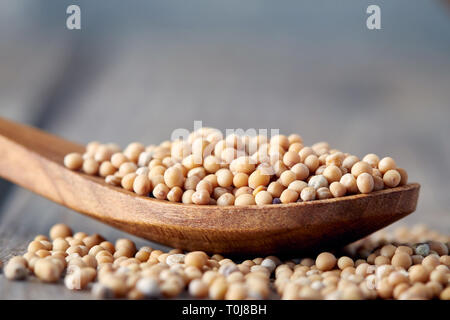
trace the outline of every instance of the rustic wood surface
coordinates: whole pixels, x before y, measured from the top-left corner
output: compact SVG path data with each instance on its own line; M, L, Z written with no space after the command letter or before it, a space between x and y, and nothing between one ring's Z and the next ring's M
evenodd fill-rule
M450 21L447 10L436 1L397 2L385 3L383 31L371 33L364 29L364 3L320 8L260 7L255 11L246 7L237 18L228 11L223 19L210 18L223 14L222 8L199 12L189 11L190 19L176 14L165 24L163 19L130 19L127 15L137 15L135 7L123 12L119 19L108 9L94 12L110 24L103 25L92 16L78 35L65 30L63 25L65 8L62 0L52 16L45 16L47 10L35 10L38 2L20 8L19 1L2 1L0 15L0 116L37 126L70 140L85 143L92 140L125 144L137 140L149 144L167 139L176 127L192 129L194 120L203 120L204 125L225 128L279 128L283 133L299 132L307 144L327 139L334 147L362 156L369 152L393 156L410 174L410 179L422 185L417 211L396 224L424 223L445 233L450 233L450 198L447 191L450 178L450 127L447 122L450 117ZM47 233L51 225L58 222L69 223L76 231L97 232L112 240L129 235L72 211L4 181L0 181L0 259L4 261L12 255L23 253L27 243L38 233ZM73 293L61 286L7 281L0 274L0 299L67 299L90 298L87 292ZM153 8L153 17L171 13ZM140 245L149 244L146 240L130 236ZM137 21L137 25L126 26L124 22ZM155 243L149 243L156 248L168 249ZM112 23L124 24L110 28Z

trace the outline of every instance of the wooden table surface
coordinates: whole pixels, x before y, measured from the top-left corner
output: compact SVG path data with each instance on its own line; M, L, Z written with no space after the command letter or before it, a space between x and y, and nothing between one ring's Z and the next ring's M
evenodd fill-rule
M183 19L183 25L167 30L123 31L119 34L110 34L104 30L89 31L89 25L76 36L66 30L53 33L52 27L36 28L44 17L39 16L27 24L12 25L8 32L0 27L0 116L34 125L69 139L83 143L93 140L117 142L123 146L134 140L149 144L167 139L175 128L192 129L194 120L202 120L204 125L221 128L279 128L283 133L299 132L309 144L326 139L335 147L361 156L372 151L380 156L391 155L410 173L410 180L421 183L422 189L417 212L397 223L424 223L445 233L450 233L450 201L448 183L450 179L450 46L450 19L437 3L419 2L419 8L428 15L424 17L410 8L405 14L401 6L390 5L383 31L371 33L359 25L364 17L353 13L348 6L342 9L346 22L337 19L309 30L300 24L292 26L287 23L297 17L288 15L288 22L283 24L282 17L290 8L276 12L277 20L268 26L263 19L249 20L258 28L276 29L271 33L255 31L251 23L245 24L245 16L236 18L237 27L227 29L218 23L215 29L198 33L194 21ZM28 242L37 234L45 234L52 225L58 222L68 223L75 231L96 232L113 241L120 237L130 236L39 197L4 181L0 181L0 259L4 261L13 255L23 253ZM89 299L89 292L70 292L61 285L47 285L36 282L9 282L0 274L0 299ZM320 12L310 5L308 11L298 14L309 18L308 23L333 15L333 7ZM396 13L419 18L417 28L407 29L408 18L394 22L387 20ZM147 241L131 237L140 245L150 245ZM207 25L207 13L203 12L201 23ZM333 23L343 23L343 28L335 30ZM271 12L261 11L260 15L269 17ZM151 242L154 248L167 249ZM288 32L278 25L294 29Z

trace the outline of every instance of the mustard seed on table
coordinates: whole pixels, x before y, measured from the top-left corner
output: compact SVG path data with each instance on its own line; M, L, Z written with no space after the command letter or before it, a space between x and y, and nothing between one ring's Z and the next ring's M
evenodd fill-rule
M144 299L173 298L182 294L197 298L222 299L369 299L450 299L450 263L449 250L450 236L422 227L405 228L401 227L394 231L394 235L387 234L383 230L341 249L339 253L323 252L314 257L283 261L273 256L263 257L237 262L217 254L210 256L201 251L185 252L175 249L165 253L147 246L139 248L129 239L118 239L114 244L105 240L100 234L88 235L82 232L74 233L67 225L57 224L50 231L51 243L46 236L40 235L31 241L25 254L11 258L2 270L8 280L22 280L35 276L43 282L59 283L64 278L63 284L70 290L91 290L93 297L102 299L113 298ZM44 251L49 254L36 254Z
M297 201L310 201L341 197L359 193L368 193L407 184L408 175L405 169L397 167L395 160L390 157L381 158L373 153L365 155L361 160L356 156L333 149L324 141L306 147L298 134L273 136L270 140L263 136L241 136L234 134L225 137L215 128L202 128L191 133L186 140L165 141L158 145L145 146L138 142L131 143L122 150L115 144L102 144L96 141L87 144L85 154L69 153L64 159L64 165L71 170L80 170L87 174L101 176L109 185L118 186L142 196L151 196L161 200L200 205L254 205L269 204L269 196L265 193L256 199L258 192L263 190L269 193L272 199L281 199L280 203L289 203ZM319 192L313 195L311 190L303 191L305 183ZM226 189L220 195L216 196L217 187ZM295 191L298 195L297 199L291 191L281 194L287 189ZM244 193L253 194L253 199L247 196L240 197ZM278 200L272 200L272 204L279 204ZM231 194L223 198L219 199L225 193Z
M11 258L5 266L3 271L6 278L10 280L22 280L26 278L28 274L28 261L24 258L17 256L12 258Z

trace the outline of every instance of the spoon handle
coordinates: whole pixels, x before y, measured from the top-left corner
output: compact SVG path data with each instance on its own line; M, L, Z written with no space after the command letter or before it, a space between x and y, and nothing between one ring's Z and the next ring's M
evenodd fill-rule
M76 151L82 151L84 147L68 141L35 128L25 125L13 122L0 117L0 177L10 181L56 202L63 204L63 198L58 189L59 181L55 181L56 176L62 178L69 172L62 164L65 154Z

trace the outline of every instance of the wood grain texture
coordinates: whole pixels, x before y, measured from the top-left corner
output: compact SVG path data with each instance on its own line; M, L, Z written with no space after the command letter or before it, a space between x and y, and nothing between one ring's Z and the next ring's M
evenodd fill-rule
M236 254L248 253L259 254L281 253L339 246L349 243L388 225L414 211L418 201L419 185L415 184L380 191L365 195L361 194L339 198L292 204L236 207L231 205L225 207L188 205L138 196L121 188L108 185L103 179L68 170L63 165L63 156L69 152L83 152L83 147L33 128L0 119L0 152L4 155L0 160L0 176L60 204L135 235L167 245L188 250L203 250L209 252Z

